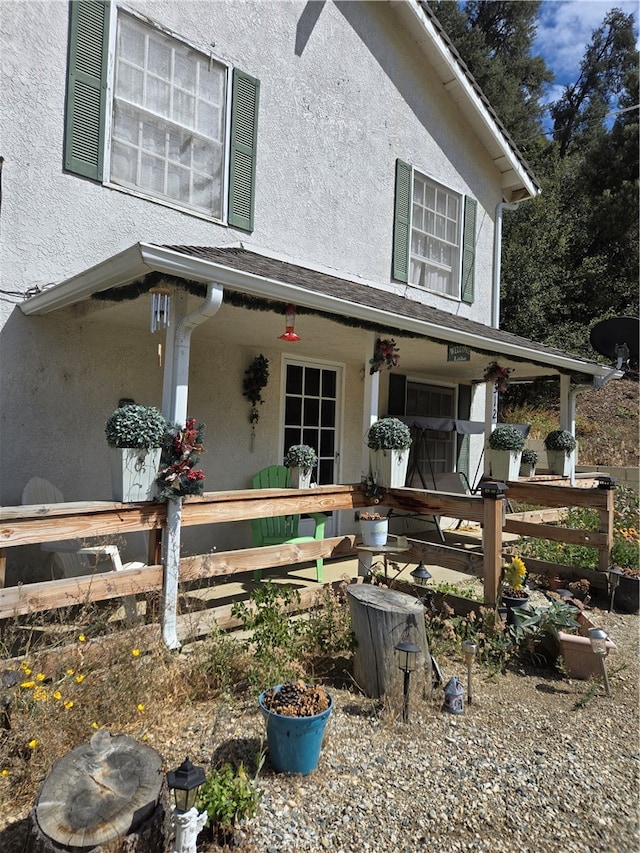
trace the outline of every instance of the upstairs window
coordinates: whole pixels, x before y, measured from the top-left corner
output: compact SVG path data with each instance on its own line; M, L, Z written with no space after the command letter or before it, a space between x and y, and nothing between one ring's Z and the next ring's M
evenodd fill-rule
M469 303L473 302L474 277L476 200L458 194L427 177L399 159L396 165L396 184L393 273L395 278L421 288L450 296Z
M114 183L141 190L155 196L172 200L219 219L223 213L223 172L225 156L225 97L227 68L128 15L120 14L118 21L110 160L110 180Z
M222 221L227 200L228 223L252 231L253 219L259 81L234 68L231 111L227 102L229 68L166 32L118 9L114 59L109 63L110 4L101 0L78 0L70 4L70 30L65 147L65 167L70 171L137 192ZM107 113L110 117L110 140L106 139ZM107 80L108 67L114 68L112 81ZM230 129L227 133L227 118L230 112Z

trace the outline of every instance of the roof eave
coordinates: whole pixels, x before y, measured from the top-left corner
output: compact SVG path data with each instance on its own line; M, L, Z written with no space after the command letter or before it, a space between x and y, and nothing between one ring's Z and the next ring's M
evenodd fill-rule
M206 283L213 282L248 295L290 302L321 311L342 315L346 313L355 319L387 326L392 325L405 331L483 350L487 350L487 340L480 335L409 317L326 294L315 292L300 286L245 271L213 261L184 254L162 246L145 243L138 243L119 254L65 281L30 298L19 306L25 315L42 315L73 304L108 288L125 285L153 271L168 275ZM524 345L501 341L499 345L503 356L547 365L555 370L598 377L610 374L611 368L557 353L546 353L530 349Z
M465 71L430 17L426 13L420 0L388 0L408 26L412 23L419 25L419 32L412 30L418 44L434 68L444 87L454 100L462 105L464 113L490 155L501 176L501 187L505 201L514 202L536 197L542 191L533 173L527 166L522 156L501 126L494 113L487 106L476 90L469 74Z

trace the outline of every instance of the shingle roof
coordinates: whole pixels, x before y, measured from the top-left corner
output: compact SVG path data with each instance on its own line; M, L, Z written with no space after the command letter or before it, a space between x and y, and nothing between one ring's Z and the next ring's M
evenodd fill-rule
M527 348L531 354L536 353L546 356L545 362L551 356L585 360L581 357L472 320L363 283L356 282L281 260L272 258L240 247L201 247L172 245L163 248L274 281L294 285L315 294L320 294L340 300L341 308L336 307L336 315L339 310L348 315L348 308L344 303L352 303L377 309L388 314L388 325L402 327L403 318L420 321L443 328L442 340L447 341L447 330L467 333L478 337L486 342L488 353L506 344ZM432 338L436 337L432 329L424 334Z

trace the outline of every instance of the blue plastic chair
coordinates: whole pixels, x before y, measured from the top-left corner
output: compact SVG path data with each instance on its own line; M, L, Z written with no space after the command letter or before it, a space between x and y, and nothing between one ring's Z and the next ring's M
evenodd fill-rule
M324 539L327 516L322 513L308 513L315 522L314 536L298 536L300 515L296 515L251 519L251 525L253 546L258 547L277 544L294 544ZM287 467L274 465L261 470L252 479L252 488L258 489L271 488L289 488L290 472ZM317 558L316 563L316 580L321 583L323 579L323 558ZM260 580L261 573L258 569L254 574L254 580Z

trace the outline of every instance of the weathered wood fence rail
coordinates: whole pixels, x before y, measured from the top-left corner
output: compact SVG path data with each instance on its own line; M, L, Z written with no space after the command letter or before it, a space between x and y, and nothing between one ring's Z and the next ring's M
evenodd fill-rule
M164 569L160 563L160 538L167 521L165 504L121 504L109 502L77 502L39 506L3 507L0 511L0 619L88 602L162 590ZM482 525L482 553L412 540L408 558L425 559L448 568L483 577L485 604L496 604L502 563L503 531L597 547L599 569L609 566L613 535L613 491L600 488L587 489L509 482L508 498L541 507L587 506L598 510L600 520L599 531L578 531L525 520L517 514L507 516L503 527L503 498L487 495L464 495L404 488L387 491L383 506L430 517L437 515L477 522ZM149 566L76 578L4 587L6 549L31 544L74 539L85 540L119 535L143 530L150 534ZM359 485L330 485L307 490L279 489L247 490L209 493L183 502L182 525L208 525L271 516L360 509L370 504ZM312 542L215 552L188 557L180 560L180 583L315 560L355 554L356 536L349 534ZM541 564L533 570L556 571L555 564Z

